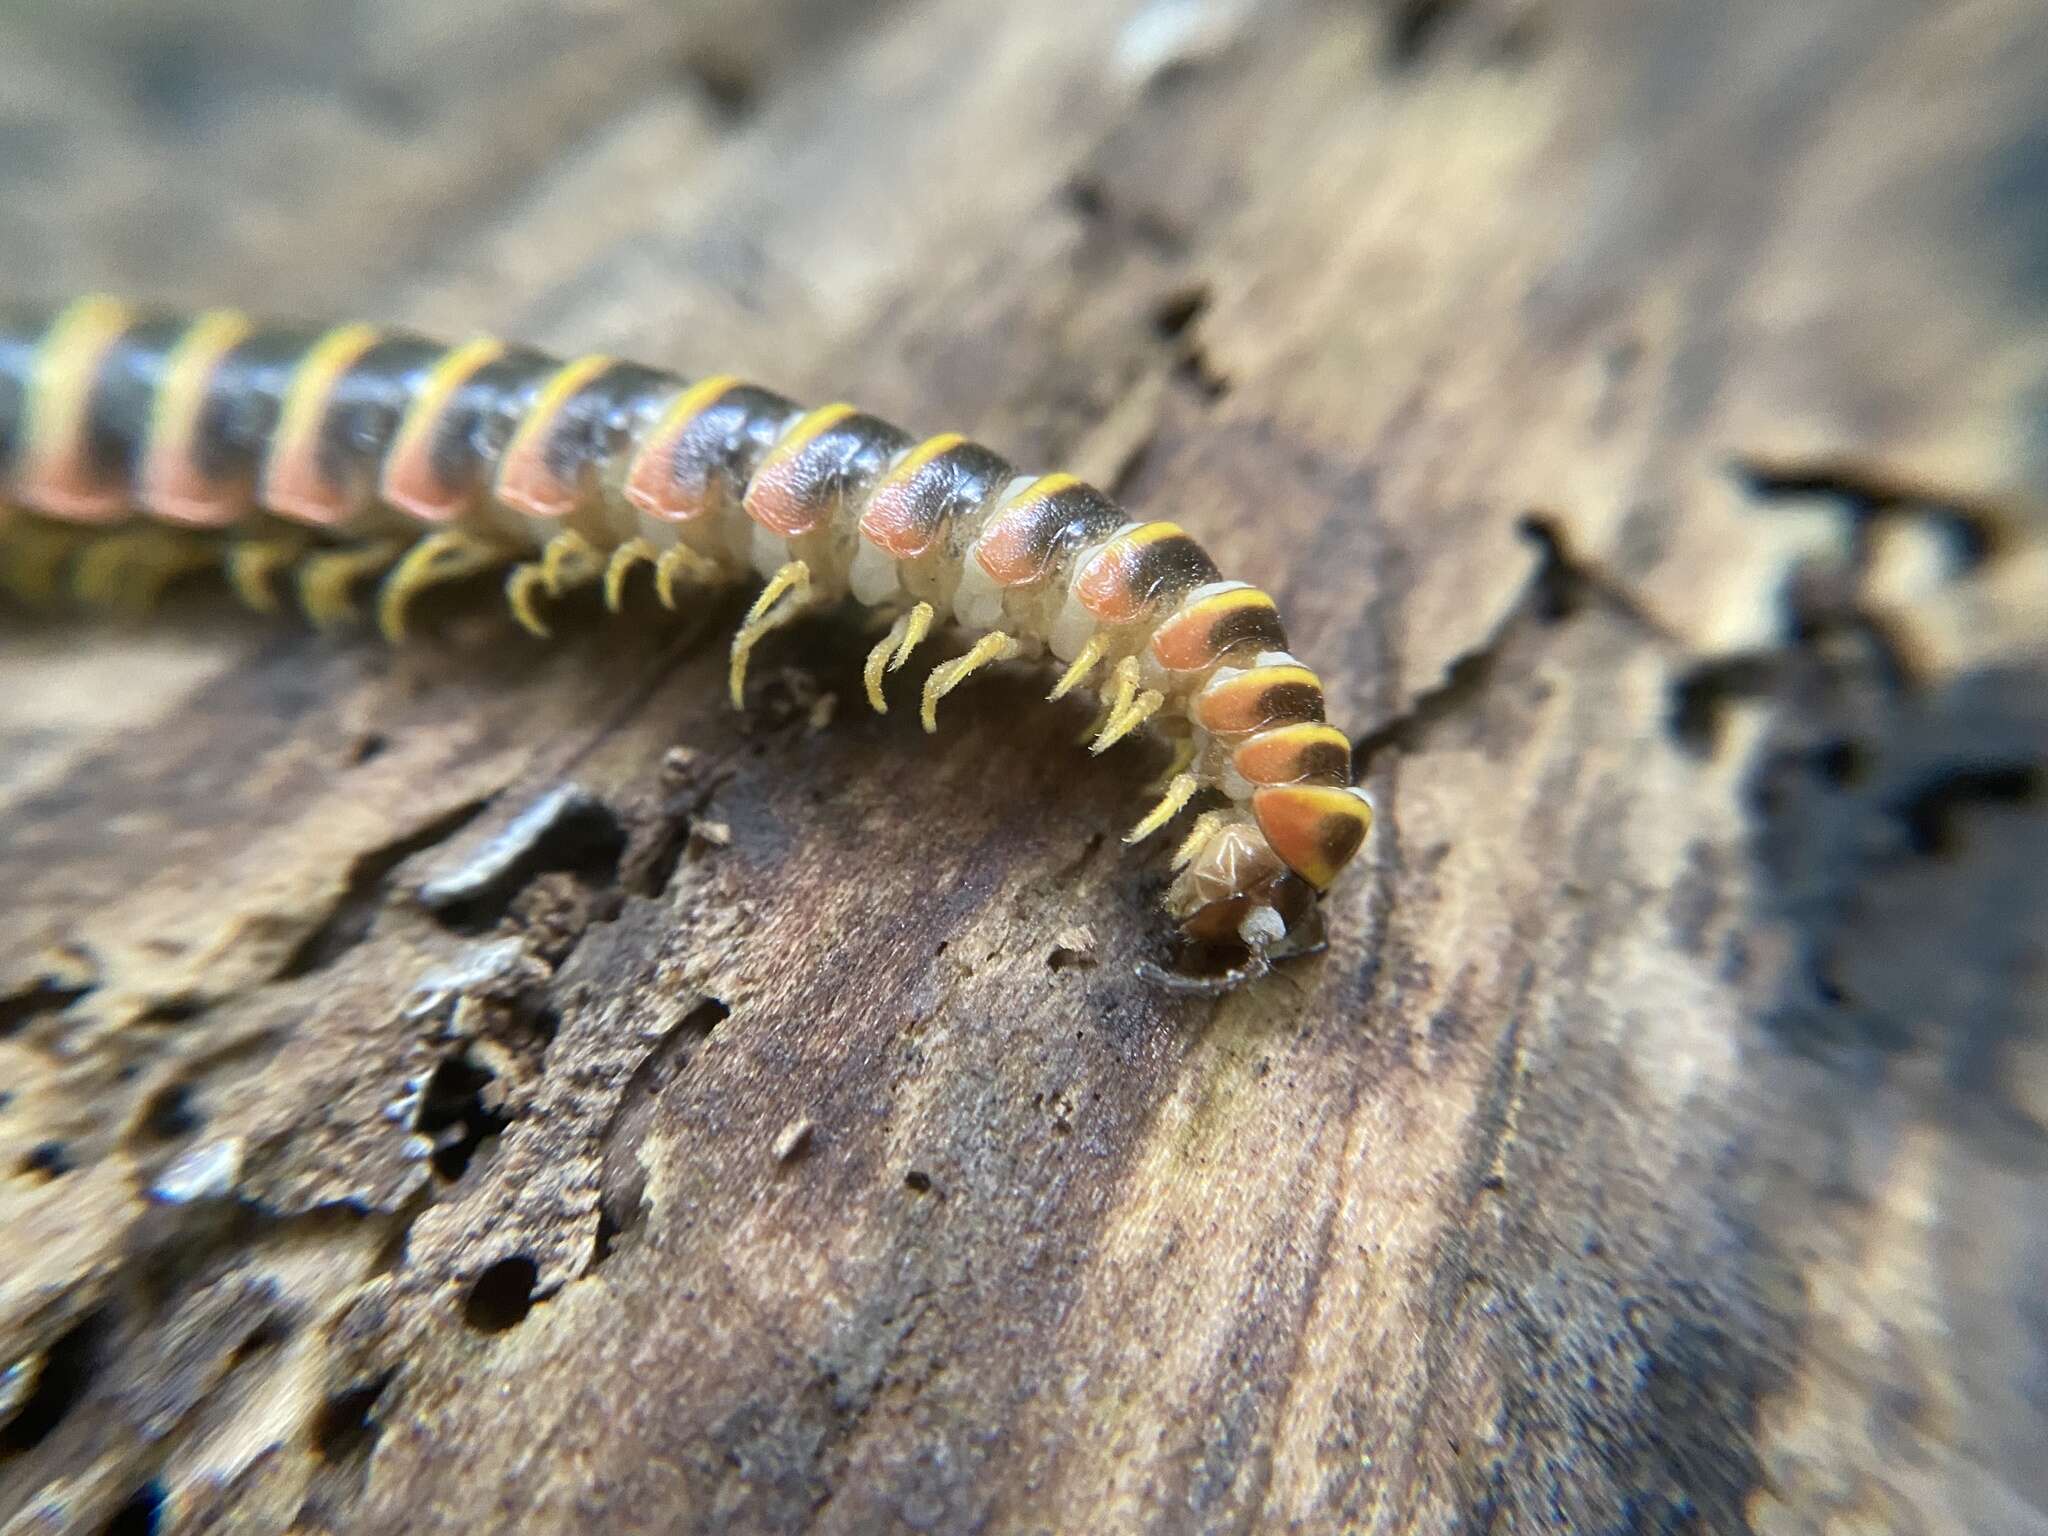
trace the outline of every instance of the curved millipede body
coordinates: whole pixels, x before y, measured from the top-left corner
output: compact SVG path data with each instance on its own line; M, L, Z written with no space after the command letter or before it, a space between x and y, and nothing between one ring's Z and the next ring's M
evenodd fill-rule
M1361 847L1372 817L1344 735L1327 724L1318 676L1294 656L1271 598L1222 574L1195 540L1173 522L1134 520L1101 492L1069 475L1027 473L955 434L919 438L842 403L811 409L727 376L693 380L600 355L563 361L489 339L452 346L363 324L314 329L261 325L229 310L171 319L97 296L27 321L0 318L0 508L0 572L17 591L121 599L193 569L219 565L249 602L269 608L287 578L316 622L348 614L353 591L378 579L377 619L394 638L422 589L501 567L518 621L544 635L548 601L579 585L598 585L614 610L641 565L666 606L685 588L766 580L732 645L731 691L740 700L749 656L762 637L806 612L850 597L891 621L864 668L870 702L885 710L884 684L935 627L953 622L974 638L970 650L929 673L921 701L927 730L944 695L991 661L1049 654L1060 672L1052 697L1089 685L1102 699L1091 748L1098 753L1148 724L1176 749L1161 797L1128 840L1157 833L1205 789L1221 796L1182 839L1166 904L1190 940L1247 946L1254 965L1305 940L1318 898Z

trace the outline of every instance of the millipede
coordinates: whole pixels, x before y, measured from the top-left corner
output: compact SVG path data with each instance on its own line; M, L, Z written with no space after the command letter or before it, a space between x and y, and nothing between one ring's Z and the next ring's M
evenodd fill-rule
M642 567L666 609L692 591L762 581L732 643L728 688L738 707L755 647L795 619L850 598L889 626L864 659L866 698L885 713L887 682L939 626L956 625L972 643L924 678L921 724L935 732L939 703L977 672L1001 660L1047 658L1059 669L1050 699L1090 687L1100 703L1086 742L1098 755L1144 728L1163 736L1174 755L1127 843L1144 841L1208 795L1174 853L1165 906L1188 942L1245 957L1219 978L1152 976L1205 991L1239 983L1320 942L1319 900L1362 847L1373 816L1345 735L1327 722L1320 678L1293 654L1272 597L1222 572L1179 525L1137 519L1070 473L1027 473L956 433L920 439L845 403L809 408L730 376L687 377L599 354L565 360L487 338L452 346L372 324L301 328L262 324L231 310L168 316L95 295L48 313L0 316L0 580L22 599L138 603L183 575L218 570L247 604L274 611L289 591L317 625L345 620L374 582L374 620L395 641L422 591L501 570L514 619L544 637L553 601L592 586L615 613Z

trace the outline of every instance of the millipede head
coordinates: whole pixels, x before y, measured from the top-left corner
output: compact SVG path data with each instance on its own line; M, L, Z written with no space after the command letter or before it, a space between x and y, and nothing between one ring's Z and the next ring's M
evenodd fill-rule
M1208 947L1241 946L1258 954L1273 950L1306 922L1318 902L1315 887L1286 866L1256 822L1248 817L1224 820L1193 855L1168 890L1166 904L1186 940Z

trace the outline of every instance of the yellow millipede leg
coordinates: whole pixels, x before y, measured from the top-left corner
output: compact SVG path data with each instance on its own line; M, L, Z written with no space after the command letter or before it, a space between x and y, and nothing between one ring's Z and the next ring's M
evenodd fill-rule
M930 603L919 602L915 607L899 616L883 639L869 653L863 673L869 701L877 713L887 713L887 704L882 689L884 671L893 672L902 668L916 648L928 635L935 618L935 611Z
M718 584L722 575L720 567L713 561L684 544L679 543L660 555L656 570L656 594L663 607L673 611L677 607L674 586L679 577L710 585Z
M274 614L281 609L278 587L279 578L306 556L311 543L304 538L286 534L273 537L236 539L229 547L225 559L225 571L232 590L247 607L259 613Z
M622 609L626 583L632 571L640 564L657 565L660 554L650 540L635 537L618 546L609 557L603 575L603 595L607 610L616 613Z
M377 618L381 631L393 644L403 639L409 607L418 595L429 588L499 568L511 558L507 547L457 530L444 530L415 541L384 579L378 593Z
M506 596L518 623L539 638L548 638L551 632L542 614L541 597L556 598L575 588L597 580L606 572L605 555L581 535L572 531L555 535L546 544L539 559L519 564L507 579Z
M1103 696L1098 703L1098 707L1091 721L1076 738L1079 743L1085 745L1091 743L1109 723L1113 716L1112 700Z
M928 677L923 694L922 723L927 733L936 733L936 707L938 702L974 672L994 662L1010 659L1020 654L1022 647L1014 638L1000 632L993 632L982 637L967 653L936 668Z
M1106 648L1103 638L1098 634L1089 640L1047 696L1049 702L1058 700L1085 681L1102 659Z
M1124 838L1125 844L1134 844L1142 841L1164 826L1186 806L1199 789L1199 781L1191 773L1181 773L1174 778L1163 797L1137 824Z
M552 537L543 550L541 564L550 594L558 597L569 591L598 580L605 570L606 556L580 534L570 531Z
M776 571L751 608L733 642L729 678L730 695L735 708L743 707L745 674L752 649L762 637L796 618L811 601L810 572L806 562L789 561Z
M1140 690L1140 670L1136 657L1126 657L1118 663L1112 678L1112 691L1106 695L1106 718L1099 715L1090 746L1091 753L1099 754L1131 732L1163 707L1165 697L1157 690Z
M810 572L806 562L794 559L784 564L772 575L749 609L744 622L748 624L756 623L767 617L787 595L792 598L791 608L800 607L808 602L810 593Z
M1119 663L1106 685L1098 690L1098 707L1091 721L1076 739L1083 745L1092 744L1100 736L1135 697L1138 684L1138 666L1135 658L1128 657Z
M915 650L931 632L936 617L935 610L930 603L921 601L910 611L908 627L889 664L889 672L898 671L906 664Z
M1177 848L1171 860L1171 868L1177 872L1192 863L1226 820L1223 812L1211 811L1199 816L1190 831Z
M887 704L882 687L883 677L892 653L901 642L908 625L908 613L898 617L888 633L870 651L863 667L863 677L868 700L876 713L887 714Z
M159 525L139 527L103 536L84 548L69 572L72 595L89 605L133 616L145 615L171 582L182 576L218 567L219 545L213 540Z
M1164 696L1159 690L1143 690L1128 706L1115 714L1090 746L1091 754L1100 754L1135 730L1160 710L1164 704Z
M548 586L544 570L540 563L536 561L517 565L507 578L505 586L506 598L515 619L521 627L539 638L548 638L551 633L541 613L540 598L547 593Z
M387 572L400 558L405 546L397 540L378 540L353 546L324 550L309 556L298 569L295 582L301 608L316 627L330 627L356 616L355 589L364 581Z
M1112 675L1109 687L1102 692L1103 708L1085 740L1096 739L1131 705L1137 694L1140 679L1139 666L1135 657L1125 657L1119 662Z

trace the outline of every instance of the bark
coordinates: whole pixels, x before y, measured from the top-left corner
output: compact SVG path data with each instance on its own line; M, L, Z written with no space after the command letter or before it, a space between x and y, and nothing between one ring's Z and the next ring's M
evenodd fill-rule
M723 702L725 606L522 638L484 602L447 605L413 649L275 625L193 590L143 629L9 619L0 672L0 1530L452 1531L2031 1530L2048 1528L2048 1041L2045 475L2048 24L2028 2L1274 1L687 5L134 2L0 15L0 265L11 287L363 316L743 374L1088 474L1272 590L1358 744L1383 820L1332 912L1329 951L1218 1001L1161 994L1132 975L1161 945L1161 857L1120 848L1154 759L1076 749L1089 707L1001 673L949 698L938 739L860 700L858 627L827 620L770 644L744 715Z

